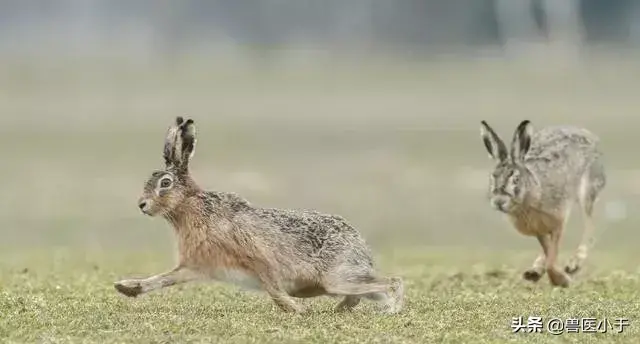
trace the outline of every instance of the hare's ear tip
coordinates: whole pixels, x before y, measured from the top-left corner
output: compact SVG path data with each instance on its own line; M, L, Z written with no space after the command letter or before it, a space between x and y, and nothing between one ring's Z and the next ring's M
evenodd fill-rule
M185 125L187 125L194 124L194 120L192 119L187 119L187 122L186 120Z
M175 121L176 123L176 125L180 125L184 122L184 118L181 116L177 116Z
M532 129L532 124L530 120L526 119L519 124L518 129L519 130L531 131Z

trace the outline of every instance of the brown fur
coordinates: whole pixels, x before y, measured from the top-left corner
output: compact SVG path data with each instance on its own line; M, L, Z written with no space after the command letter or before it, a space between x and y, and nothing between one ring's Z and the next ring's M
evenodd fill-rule
M536 208L531 206L521 206L514 209L512 213L508 214L509 219L517 230L522 234L528 236L546 235L550 233L552 229L562 226L562 218L556 215L543 212Z
M134 296L157 289L202 278L223 280L266 291L282 310L301 313L305 309L293 299L326 295L337 296L342 295L345 299L335 308L342 310L354 308L363 297L383 302L384 312L393 313L400 311L403 301L403 285L400 278L380 278L375 273L370 251L361 235L341 217L308 210L292 210L255 207L234 193L207 191L201 189L191 177L188 166L195 149L195 127L192 120L185 121L179 117L167 133L164 147L165 169L153 173L146 183L139 205L144 213L152 216L161 215L173 226L178 242L178 266L171 271L142 280L125 280L116 282L115 288L125 295Z

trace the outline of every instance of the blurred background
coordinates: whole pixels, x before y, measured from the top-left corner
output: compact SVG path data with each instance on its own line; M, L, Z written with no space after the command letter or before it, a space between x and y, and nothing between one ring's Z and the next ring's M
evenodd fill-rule
M521 236L487 203L486 192L492 164L479 138L479 120L486 119L508 143L517 124L527 117L538 127L556 124L574 124L587 127L601 136L610 180L596 211L599 250L636 250L640 215L632 210L640 206L639 109L640 69L640 2L628 0L188 0L177 1L123 0L0 1L0 177L0 247L3 251L60 248L89 251L138 249L160 251L173 247L173 234L167 222L143 216L135 205L148 175L163 164L161 153L164 132L178 114L193 117L198 125L199 143L193 163L193 175L205 188L239 193L257 206L312 209L341 214L362 231L374 248L398 251L411 248L444 247L491 249L538 249L536 241ZM581 233L580 211L576 208L563 244L572 250Z

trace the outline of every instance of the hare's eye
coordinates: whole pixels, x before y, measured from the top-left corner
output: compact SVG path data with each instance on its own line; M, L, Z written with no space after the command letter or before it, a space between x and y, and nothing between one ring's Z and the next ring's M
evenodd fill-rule
M167 188L171 186L171 180L167 178L161 180L160 185L161 188Z

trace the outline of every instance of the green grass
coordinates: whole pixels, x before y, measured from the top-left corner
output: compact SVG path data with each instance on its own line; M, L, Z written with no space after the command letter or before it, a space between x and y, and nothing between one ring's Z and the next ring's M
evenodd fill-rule
M433 250L425 247L421 250L386 253L378 258L385 273L403 276L406 284L406 303L403 312L394 316L378 314L372 302L363 303L351 313L336 313L331 309L338 301L327 297L304 300L310 308L309 314L301 315L286 314L277 309L265 294L246 292L226 284L202 283L172 287L131 299L118 294L112 287L112 282L123 277L134 277L159 272L171 266L168 253L131 253L109 256L103 253L81 254L77 251L53 251L4 255L5 262L0 271L0 336L5 342L104 343L224 342L231 343L434 343L442 342L479 343L514 342L524 343L555 342L587 343L591 342L632 343L639 333L636 322L640 317L639 290L640 274L624 267L625 256L595 253L590 266L569 289L554 289L544 279L535 285L519 280L520 273L534 253ZM604 334L565 333L560 335L528 333L512 333L510 326L512 317L540 316L544 319L561 318L629 319L631 325L621 333L611 328Z

